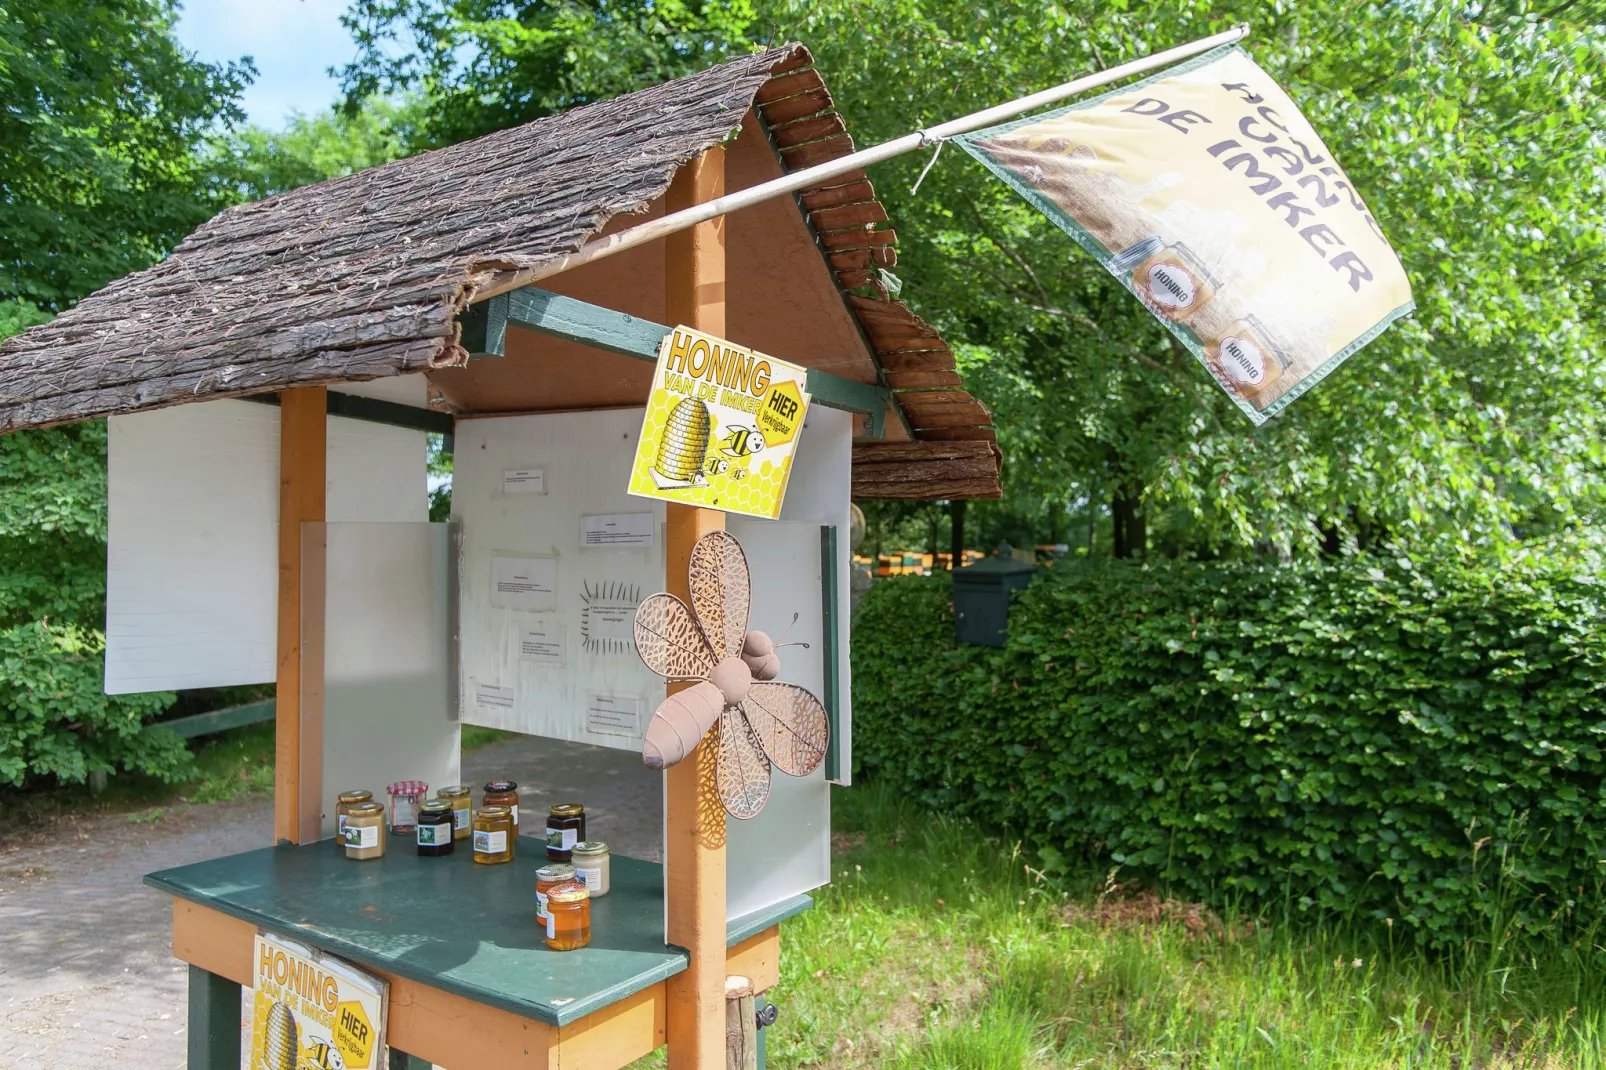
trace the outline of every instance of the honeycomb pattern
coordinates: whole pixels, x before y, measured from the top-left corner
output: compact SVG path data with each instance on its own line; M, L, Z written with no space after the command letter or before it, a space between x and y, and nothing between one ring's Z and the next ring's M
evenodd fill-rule
M659 491L648 470L656 463L659 441L674 409L683 396L655 389L649 400L629 488L634 493L755 516L773 518L778 515L780 500L791 465L791 453L780 459L758 460L770 452L730 464L732 468L751 467L746 479L731 479L728 473L707 475L707 486ZM720 439L720 411L710 406L711 423L710 442Z

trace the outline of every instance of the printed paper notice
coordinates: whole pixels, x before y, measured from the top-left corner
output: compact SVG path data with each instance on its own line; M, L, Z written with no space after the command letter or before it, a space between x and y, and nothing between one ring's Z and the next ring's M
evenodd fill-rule
M591 694L587 696L586 717L586 728L589 733L635 737L641 734L640 724L642 703L639 697Z
M483 684L476 684L474 692L475 703L482 710L510 711L514 708L515 696L514 688Z
M251 958L253 965L251 1039L243 1070L290 1068L373 1070L384 1062L388 993L387 983L325 954L279 937L257 933Z
M494 557L492 564L492 581L491 604L499 608L535 611L548 610L554 608L557 577L557 559L548 557Z
M525 629L521 637L520 656L522 661L554 665L563 665L565 660L565 634L562 624L544 624Z
M797 444L809 404L807 369L680 325L662 341L628 488L630 494L772 519L779 515Z
M652 512L641 513L584 515L581 521L581 547L586 548L651 548L654 544L654 533L657 526Z
M503 470L503 491L504 495L521 494L545 494L544 477L544 468L540 467Z

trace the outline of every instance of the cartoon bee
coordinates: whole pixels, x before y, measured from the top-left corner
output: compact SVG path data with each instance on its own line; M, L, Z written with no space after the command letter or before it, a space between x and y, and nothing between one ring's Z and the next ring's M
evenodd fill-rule
M302 1053L301 1070L344 1070L344 1060L339 1051L328 1041L318 1038L313 1038L313 1042Z
M729 428L725 437L721 439L719 444L721 452L731 457L740 458L752 455L762 451L766 444L763 434L754 428L736 425Z

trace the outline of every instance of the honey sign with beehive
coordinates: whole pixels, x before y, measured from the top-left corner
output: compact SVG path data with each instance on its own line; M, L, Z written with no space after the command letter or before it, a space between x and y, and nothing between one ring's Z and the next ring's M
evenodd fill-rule
M383 1064L388 986L383 980L299 944L259 932L253 948L254 980L252 990L251 1043L242 1053L244 1070L375 1070Z
M778 518L810 396L805 390L807 369L680 325L661 344L628 489L630 494L772 519Z

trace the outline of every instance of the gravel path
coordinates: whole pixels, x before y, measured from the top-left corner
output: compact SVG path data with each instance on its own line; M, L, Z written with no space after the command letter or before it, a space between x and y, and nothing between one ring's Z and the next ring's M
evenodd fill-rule
M0 841L0 1065L14 1070L96 1070L134 1066L156 1070L184 1067L187 967L171 956L171 900L140 883L144 874L268 844L272 834L271 803L266 799L240 803L164 806L159 820L141 821L120 814L57 822L47 838L10 833ZM554 801L581 801L587 806L589 834L609 841L618 853L658 860L662 819L660 775L646 770L632 753L523 737L485 747L463 757L464 782L477 785L497 776L521 782L521 808L537 814Z

